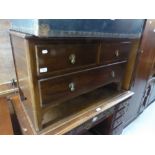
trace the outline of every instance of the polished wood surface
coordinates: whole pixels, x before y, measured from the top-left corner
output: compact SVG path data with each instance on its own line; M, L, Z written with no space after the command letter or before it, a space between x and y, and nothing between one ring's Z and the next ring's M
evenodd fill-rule
M66 45L64 40L64 44L60 44L58 41L57 45L55 42L54 45L51 41L51 44L36 45L36 52L38 68L38 75L42 74L46 74L46 72L40 72L40 69L46 67L47 69L47 73L59 72L64 71L69 72L67 71L72 71L86 67L93 66L97 64L97 60L98 52L97 53L99 46L97 43L90 43L84 42L83 44L75 43L68 43L67 41Z
M118 104L117 105L110 108L103 112L102 112L91 119L87 121L81 125L76 128L75 128L67 133L65 134L70 135L78 135L80 134L85 135L88 134L89 136L91 132L91 135L119 135L122 133L124 125L123 119L125 112L125 111L127 108L127 100L124 100L124 101Z
M67 100L77 96L81 94L83 94L93 90L104 85L114 82L118 83L120 85L123 77L124 65L124 63L120 63L122 64L113 65L108 67L104 67L96 69L86 71L65 76L61 76L57 78L46 79L40 80L40 86L42 106L48 105L49 104L60 103ZM72 83L72 87L71 85Z
M0 96L4 96L9 95L19 90L21 102L25 108L25 111L30 119L32 126L36 126L34 130L41 130L48 126L52 126L52 122L56 123L60 119L78 110L78 106L73 107L69 106L71 110L64 110L69 105L65 102L71 103L73 102L69 100L74 98L89 92L97 88L105 85L114 82L121 86L126 90L130 89L137 94L131 98L125 116L126 125L139 115L155 98L154 92L155 90L155 83L153 79L155 75L155 37L154 33L155 21L150 19L146 21L146 26L141 40L127 39L108 39L86 38L41 38L22 33L12 31L11 34L12 47L14 58L18 83L18 88L12 88L10 80L11 80L16 78L14 68L9 38L8 35L8 29L10 28L10 24L9 20L0 20L1 27L0 28L0 53L1 51L0 62L1 73L0 82ZM47 72L39 72L43 68L47 68ZM116 67L122 62L120 69ZM80 108L83 106L79 106L79 110Z
M51 122L51 120L58 118L61 114L61 107L56 108L60 103L68 100L91 91L107 84L113 83L118 85L118 90L120 90L122 81L123 81L125 68L128 60L128 55L130 52L130 46L133 40L125 39L108 39L82 38L41 38L32 36L24 37L18 33L12 32L11 31L10 35L12 43L19 90L21 99L34 125L36 130L42 130L45 123L47 124ZM106 55L105 64L102 60L102 51ZM69 60L72 66L76 65L76 59L77 61L77 67L70 68L70 64L66 63ZM103 51L102 44L106 43L107 51ZM42 74L38 73L42 68L39 67L43 67ZM119 48L119 52L115 50ZM111 43L111 49L109 47ZM54 53L55 57L52 57ZM70 60L70 55L72 56ZM112 59L111 61L108 59Z
M125 100L114 107L113 113L109 114L111 115L109 116L105 119L92 128L90 130L93 135L120 135L122 133L124 126L124 118L125 112L127 109L128 104L128 100Z
M19 92L20 95L26 109L31 118L34 125L37 121L38 119L39 121L39 115L37 119L36 117L37 113L41 112L38 110L40 109L36 110L34 107L36 106L34 102L34 95L33 86L32 82L33 83L31 76L32 75L31 72L32 71L30 67L30 62L29 53L27 52L28 48L27 41L22 38L10 35L10 38L12 46L13 56L15 64L17 81ZM16 48L16 52L14 52L15 49L13 48Z
M7 99L3 97L3 99L1 96L0 101L0 135L13 135L14 133L13 134L13 129L11 119L9 108L8 104Z
M72 115L62 119L54 124L47 127L41 131L40 132L36 132L29 116L25 110L25 109L18 96L16 96L12 98L12 102L16 112L18 119L20 123L23 134L64 134L68 132L77 127L85 122L90 119L92 119L97 115L98 115L114 106L115 106L127 99L131 97L134 93L129 91L125 91L120 93L116 92L111 96L111 93L109 97L109 90L108 92L106 97L104 97L100 98L100 100L97 96L96 100L92 100L93 97L89 95L90 99L88 100L85 99L84 103L87 104L89 103L92 106L86 107L82 110L73 114ZM93 102L94 102L94 104L90 103ZM98 109L100 110L95 110Z
M136 39L138 40L134 40L132 43L131 50L128 57L128 61L125 69L125 74L122 85L123 89L128 90L130 90L133 83L134 75L135 68L136 64L135 66L136 62L137 54L139 50L140 43L140 39Z
M116 41L115 42L103 43L101 43L101 50L100 63L107 64L107 63L111 63L125 60L128 60L129 52L131 49L131 45L132 45L130 41L124 42L126 41L122 42Z
M25 108L24 108L18 95L15 95L17 96L12 96L14 97L10 98L14 108L15 112L17 116L18 122L19 120L20 127L22 134L29 135L33 135L37 134L34 128L32 122L32 118L31 121L26 111L25 112Z
M152 19L148 20L147 19L143 34L142 39L140 44L140 48L139 48L136 62L135 71L134 77L132 85L131 90L135 92L135 95L131 98L129 107L125 117L126 125L128 124L139 115L139 113L140 107L145 97L145 89L147 86L147 81L149 80L150 74L152 69L155 56L155 45L154 43L155 39L154 30L155 24L155 20L150 20Z
M94 131L93 128L97 128L95 127L99 125L100 126L103 121L104 123L104 120L111 116L112 114L113 116L114 111L114 107L111 107L113 108L109 108L108 110L102 112L91 119L90 119L77 127L66 133L64 134L67 135L86 135L87 132L91 132L93 136L94 134L95 136L95 133L91 131ZM100 133L97 134L101 135L107 135L110 133L106 132L108 133L103 133L104 132ZM111 123L110 121L109 124ZM106 126L105 127L106 129Z

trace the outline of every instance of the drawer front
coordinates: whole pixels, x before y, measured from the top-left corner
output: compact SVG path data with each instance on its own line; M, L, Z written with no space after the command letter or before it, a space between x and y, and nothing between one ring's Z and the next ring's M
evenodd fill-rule
M120 110L128 107L129 103L128 101L125 101L121 103L116 106L116 110L119 111Z
M118 135L122 134L123 130L123 124L120 124L120 125L113 129L112 128L111 134L114 135Z
M116 112L115 116L115 120L116 119L123 116L125 113L125 108L122 109Z
M114 43L104 43L101 45L101 49L100 62L101 64L105 64L114 62L127 60L128 58L129 53L131 49L131 43L129 42L119 43L121 42L117 43L113 42Z
M115 128L121 124L122 124L123 120L123 117L118 117L120 118L113 120L112 127L113 128Z
M73 43L75 44L63 44L43 45L37 45L35 46L36 52L37 70L39 75L43 74L43 75L48 74L55 73L53 72L67 71L79 69L85 67L93 66L96 65L98 50L98 45L99 44L95 43L87 44L89 43L81 44Z
M116 65L114 65L112 66L99 68L91 70L83 71L85 72L77 73L73 74L59 77L50 79L44 79L39 81L40 89L41 100L42 106L62 102L82 94L90 91L106 84L113 82L120 82L123 75L123 71L124 65L120 64Z

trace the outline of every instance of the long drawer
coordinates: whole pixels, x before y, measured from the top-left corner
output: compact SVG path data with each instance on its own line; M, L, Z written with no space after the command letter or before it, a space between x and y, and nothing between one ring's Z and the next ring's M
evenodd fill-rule
M108 43L104 42L106 43L102 43L101 47L100 62L102 64L112 63L114 62L126 60L128 59L128 56L131 49L131 44L132 46L131 42L106 42Z
M71 71L87 67L91 67L97 64L98 45L99 46L97 43L52 43L50 44L43 44L35 45L36 57L37 65L37 69L38 75L42 75L51 74L57 72L67 71Z
M99 87L107 84L113 82L117 82L121 83L121 80L123 76L124 64L116 64L118 65L114 65L107 67L102 67L77 73L69 74L71 75L66 75L58 77L45 79L39 80L40 93L42 106L51 105L49 104L59 103L67 100L82 94L90 91Z

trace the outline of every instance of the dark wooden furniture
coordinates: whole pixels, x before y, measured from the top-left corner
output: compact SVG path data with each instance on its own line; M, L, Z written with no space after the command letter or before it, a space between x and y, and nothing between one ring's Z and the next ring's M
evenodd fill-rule
M87 107L86 99L84 105L80 104L83 95L86 96L94 91L97 93L98 88L102 88L111 83L114 84L119 92L123 89L132 91L136 94L128 101L128 105L122 118L125 125L127 125L142 112L148 106L155 100L155 69L154 34L155 20L149 19L151 20L146 20L146 24L144 27L144 32L141 40L139 39L140 33L136 38L136 34L131 40L124 37L122 39L115 37L115 39L109 38L84 38L51 38L41 37L41 38L26 34L12 31L11 36L12 47L14 56L17 77L18 79L18 88L16 88L16 81L10 81L16 78L14 72L10 42L8 32L9 27L10 29L10 20L0 20L1 27L0 30L0 37L1 61L0 66L2 74L0 81L0 97L6 96L9 98L19 89L21 99L20 104L24 104L24 109L32 123L33 128L37 133L50 127L54 127L58 121L62 120L64 116L66 121L69 116L76 113ZM103 112L104 117L98 116L102 119L91 124L90 128L85 121L79 127L83 129L86 124L88 132L94 131L93 134L97 133L98 127L101 129L100 134L112 134L112 122L115 122L114 114L117 110L116 105L110 109ZM73 130L75 134L87 134L83 130L79 131L78 127ZM78 98L77 106L70 106L74 104L75 98ZM90 125L91 119L87 121ZM109 96L112 91L108 91ZM123 29L122 30L126 29L126 25ZM132 73L134 69L135 74ZM113 132L116 134L120 132ZM107 128L105 132L103 131Z
M97 89L112 83L115 88L116 92L121 92L123 80L125 77L125 71L130 53L136 41L135 39L108 39L86 38L41 38L22 33L11 31L10 35L15 65L21 102L26 110L30 119L37 132L41 131L52 125L55 125L65 117L68 119L69 116L80 111L89 106L85 103L81 105L81 96L86 95L94 91L97 93Z
M109 90L103 89L105 90L100 90L100 93L98 92L95 98L91 95L96 95L96 91L92 92L88 95L87 96L83 95L76 99L74 99L73 104L75 104L76 108L79 106L83 108L82 111L79 107L80 110L77 109L72 112L72 115L63 118L54 124L52 124L40 131L36 131L33 124L32 123L31 119L20 100L19 96L16 96L12 97L11 101L13 105L18 118L22 133L22 134L31 135L38 134L49 135L68 134L86 134L86 131L90 130L93 127L105 120L107 118L111 118L113 119L108 119L107 123L109 124L110 128L107 129L107 125L103 122L107 130L105 132L105 128L102 127L103 131L99 134L119 134L121 133L123 129L124 123L122 119L124 115L124 111L126 108L128 104L128 100L134 93L130 91L121 91L123 92L110 91L111 93L109 94ZM73 105L68 108L73 109ZM104 97L102 94L104 91ZM85 103L88 106L84 106Z
M147 75L148 75L147 79L147 83L146 84L145 89L141 103L140 110L139 108L139 113L140 113L149 105L155 100L155 48L154 44L155 38L154 30L155 24L155 20L149 20L146 22L150 24L148 25L150 26L146 27L147 34L148 32L147 36L144 36L143 40L147 38L144 37L149 37L150 38L150 42L148 42L144 43L148 46L148 52L150 53L151 57L152 58L148 59L150 66L148 67L148 71Z
M76 128L73 129L67 133L66 134L80 134L87 135L85 134L98 135L119 135L122 133L124 126L124 115L127 109L128 105L128 100L124 100L124 101L112 107L101 113L89 120L84 123Z
M0 100L0 135L13 135L14 133L12 124L11 119L9 108L7 100L5 97L1 97Z
M139 49L137 53L137 58L135 68L135 72L132 83L131 87L131 91L135 92L135 94L131 99L129 102L129 105L128 110L125 116L125 124L127 125L141 113L154 99L155 101L155 95L154 86L155 82L154 77L155 73L154 69L155 59L155 43L154 45L155 39L155 35L154 31L155 25L155 20L149 19L151 20L146 20L146 25L145 23L144 31L142 36L140 45Z

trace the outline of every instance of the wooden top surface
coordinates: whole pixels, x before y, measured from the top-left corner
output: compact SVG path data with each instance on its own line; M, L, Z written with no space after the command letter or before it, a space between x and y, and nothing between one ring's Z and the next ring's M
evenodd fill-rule
M8 103L6 98L0 98L0 135L13 135L13 129L10 115Z
M72 40L70 41L77 40L75 41L83 39L96 41L101 40L108 41L113 41L111 40L116 41L118 40L119 41L124 41L124 40L128 41L132 40L133 41L138 39L140 38L114 38L98 37L51 37L41 36L41 37L26 33L20 32L13 30L10 29L9 32L10 34L21 38L28 39L33 39L38 40L38 39L53 40L65 40L63 39L68 40Z
M15 94L15 92L18 92L18 88L16 87L14 88L11 84L11 82L7 82L7 83L0 84L0 97L9 96L7 95Z
M109 97L103 100L98 101L91 106L86 109L82 110L78 113L63 119L47 127L41 131L39 132L35 131L35 130L30 119L22 105L18 96L16 96L12 97L12 102L20 124L22 131L23 134L28 134L32 135L36 134L51 135L59 135L64 134L82 124L88 120L92 118L100 113L105 111L110 108L131 97L134 93L130 91L123 91L112 97ZM102 109L99 111L95 110L98 108Z

